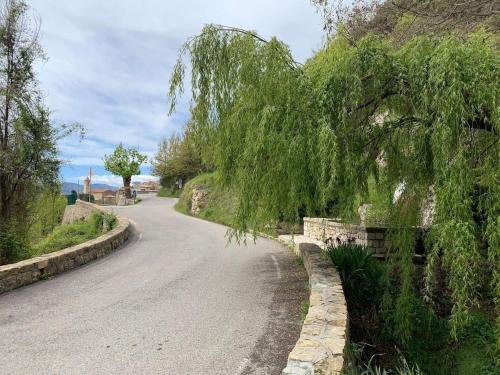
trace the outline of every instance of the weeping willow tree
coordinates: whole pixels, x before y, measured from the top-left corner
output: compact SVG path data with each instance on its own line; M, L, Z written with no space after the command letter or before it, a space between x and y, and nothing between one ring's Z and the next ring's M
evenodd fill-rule
M182 48L170 82L171 112L184 87L186 58L190 60L193 122L196 136L204 146L203 153L216 167L222 184L233 187L239 203L234 224L236 233L257 230L278 220L291 221L306 215L321 215L332 201L337 203L338 212L343 218L352 219L358 197L368 195L368 182L372 179L385 197L390 223L395 229L393 262L398 272L398 293L387 303L394 311L396 333L403 343L410 339L412 330L412 302L415 297L413 256L417 233L427 201L435 201L433 218L427 241L426 295L431 302L436 268L444 268L453 305L451 324L455 335L467 320L471 309L478 305L482 288L489 281L497 304L500 296L499 141L498 74L499 58L493 35L480 31L463 38L451 34L438 36L420 35L399 46L387 38L369 34L354 43L338 35L304 65L295 62L287 46L276 39L266 40L253 32L211 25L204 28L200 35L187 41ZM398 185L402 191L398 200L391 199Z

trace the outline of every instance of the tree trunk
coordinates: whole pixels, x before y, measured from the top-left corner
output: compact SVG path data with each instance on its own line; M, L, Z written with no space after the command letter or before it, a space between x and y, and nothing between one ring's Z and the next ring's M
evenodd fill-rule
M123 180L123 184L125 189L125 193L127 198L131 198L131 190L130 186L131 182L131 176L122 176Z

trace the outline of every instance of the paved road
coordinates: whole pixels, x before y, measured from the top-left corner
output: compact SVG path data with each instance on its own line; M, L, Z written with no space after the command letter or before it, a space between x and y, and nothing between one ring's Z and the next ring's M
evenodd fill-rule
M305 272L288 251L273 241L261 239L246 246L227 245L225 227L175 213L173 199L143 196L143 201L135 206L115 209L134 221L134 234L123 248L106 257L51 279L0 295L0 374L193 374L214 375L279 374L299 334L302 302L307 299Z

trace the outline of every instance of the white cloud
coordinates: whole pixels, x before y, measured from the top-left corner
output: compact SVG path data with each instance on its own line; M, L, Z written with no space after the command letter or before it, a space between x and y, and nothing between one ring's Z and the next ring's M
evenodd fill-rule
M147 0L138 1L132 0L31 0L30 4L42 19L41 41L49 60L38 65L39 78L54 119L64 123L80 122L88 128L88 138L79 144L73 137L60 142L62 158L76 164L82 162L102 165L102 156L114 148L119 142L139 148L143 152L153 154L160 139L181 128L188 118L189 110L188 97L182 100L175 115L167 118L167 100L166 95L169 78L180 46L189 37L198 33L206 23L216 23L256 30L267 39L274 35L289 45L296 59L303 62L322 43L321 20L308 0L256 0L249 2L234 0L173 0L169 1Z

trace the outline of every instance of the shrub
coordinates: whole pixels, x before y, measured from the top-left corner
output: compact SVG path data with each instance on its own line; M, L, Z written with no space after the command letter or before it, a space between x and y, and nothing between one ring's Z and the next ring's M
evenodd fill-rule
M337 268L342 279L343 287L348 300L350 309L360 309L365 310L379 303L382 296L385 278L385 272L384 265L375 259L372 255L365 247L353 244L343 244L336 247L330 246L327 250L328 255Z
M116 226L117 222L117 218L115 214L113 213L104 213L103 215L103 219L104 231L108 231L113 229Z

